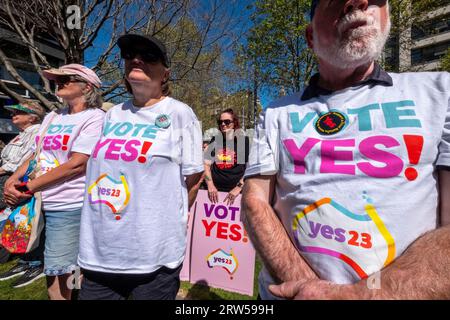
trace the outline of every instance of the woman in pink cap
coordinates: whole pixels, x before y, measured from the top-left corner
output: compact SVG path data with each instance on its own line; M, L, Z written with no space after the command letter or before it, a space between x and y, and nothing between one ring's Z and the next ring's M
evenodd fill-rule
M101 82L95 72L84 66L77 64L69 64L56 69L44 70L44 74L48 79L56 81L57 87L56 95L64 101L66 107L56 112L52 112L45 117L36 139L35 149L39 140L43 138L39 162L40 168L40 174L18 190L18 186L27 169L29 163L33 158L34 154L10 177L5 186L5 199L10 206L14 206L26 199L33 193L38 191L42 191L42 200L46 221L44 261L44 272L47 277L48 292L50 299L70 299L72 290L69 286L71 273L77 268L77 258L79 247L79 232L85 182L86 164L101 134L104 114L100 108L103 104L100 92Z

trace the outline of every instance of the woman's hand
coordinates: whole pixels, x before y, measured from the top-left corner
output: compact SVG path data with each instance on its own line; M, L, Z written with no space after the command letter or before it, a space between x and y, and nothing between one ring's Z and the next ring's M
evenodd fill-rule
M236 187L231 190L227 195L224 200L224 201L228 207L229 206L233 204L236 197L240 194L241 190L241 188L236 186Z
M16 185L19 185L20 183L16 176L13 175L6 181L4 189L4 195L3 193L4 199L6 204L11 207L15 207L24 201L29 199L33 196L32 195L23 193L16 189Z
M213 184L211 180L211 182L207 184L208 188L208 196L209 200L213 203L217 203L219 201L218 196L218 191L214 184Z

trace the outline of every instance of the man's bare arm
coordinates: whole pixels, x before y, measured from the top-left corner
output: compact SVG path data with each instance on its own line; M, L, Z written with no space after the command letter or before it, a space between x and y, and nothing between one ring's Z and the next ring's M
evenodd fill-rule
M440 196L440 226L446 226L450 224L450 171L440 170L439 173Z
M195 201L203 178L203 172L199 172L201 173L196 173L185 177L186 179L185 181L188 193L188 202L189 210Z
M275 281L282 282L292 280L306 281L312 279L317 279L317 276L302 258L291 241L281 222L274 211L271 206L271 200L273 195L275 183L275 176L256 176L245 180L242 196L242 203L241 208L243 216L243 221L250 238L256 250L263 260L265 266Z

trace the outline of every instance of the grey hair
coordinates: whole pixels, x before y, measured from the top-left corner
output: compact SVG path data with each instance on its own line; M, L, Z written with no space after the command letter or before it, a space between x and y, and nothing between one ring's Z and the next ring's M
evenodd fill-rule
M91 90L90 90L86 93L85 93L84 97L87 104L87 108L101 108L103 103L103 98L101 94L101 90L93 85L91 85Z
M33 124L36 124L41 123L41 119L42 121L41 117L36 114L30 113L29 115L33 117Z

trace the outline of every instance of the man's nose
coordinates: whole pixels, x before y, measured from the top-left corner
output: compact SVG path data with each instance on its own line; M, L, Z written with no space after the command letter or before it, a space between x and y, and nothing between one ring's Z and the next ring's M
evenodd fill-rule
M367 10L368 6L368 0L350 0L346 2L344 9L344 16L352 11L357 10L357 9L363 11Z
M144 62L142 58L141 53L140 55L139 53L135 55L132 60L131 60L133 64L140 64Z

